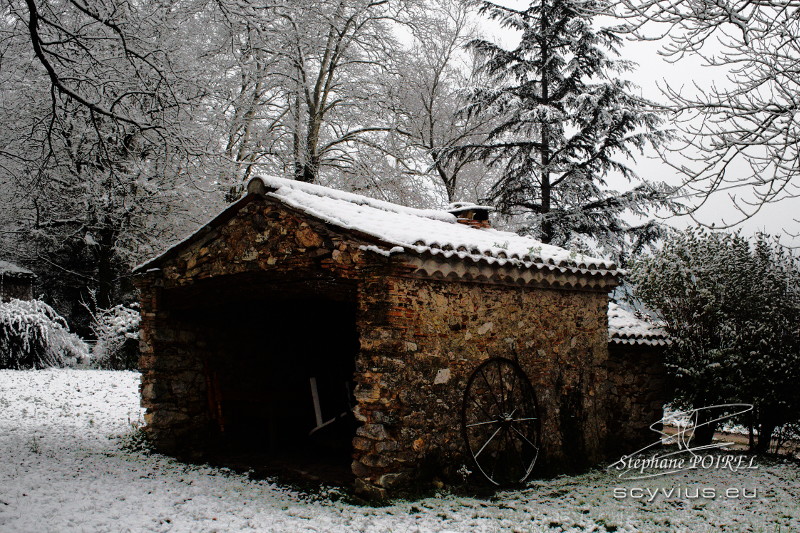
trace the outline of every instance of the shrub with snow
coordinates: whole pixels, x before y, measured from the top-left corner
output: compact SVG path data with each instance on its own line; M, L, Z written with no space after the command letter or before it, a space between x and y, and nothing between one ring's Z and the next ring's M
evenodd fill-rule
M800 268L800 258L794 250L782 246L775 238L759 234L749 240L738 233L733 234L695 229L675 234L658 250L634 263L630 276L635 288L634 294L648 307L657 312L673 342L666 352L666 364L673 381L678 406L696 408L729 403L747 403L755 405L749 423L758 428L759 439L755 450L767 452L775 429L783 425L800 423ZM701 435L710 443L715 425L709 423L693 434L699 444Z
M48 305L39 300L27 301L14 299L8 302L0 302L0 369L37 369L70 364L87 359L88 349L85 343L76 335L70 332L65 319Z
M139 346L138 347L140 315L138 310L122 305L118 305L95 313L92 329L97 337L97 341L92 351L93 363L100 368L119 370L134 370L138 368Z

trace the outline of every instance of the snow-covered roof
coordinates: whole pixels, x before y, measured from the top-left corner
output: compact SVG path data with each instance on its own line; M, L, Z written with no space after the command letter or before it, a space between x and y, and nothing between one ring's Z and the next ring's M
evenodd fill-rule
M354 230L372 237L385 244L390 254L403 253L430 254L448 258L468 259L493 265L514 267L524 269L546 269L573 273L598 275L617 274L615 266L611 261L577 254L556 246L548 245L531 238L489 228L480 229L457 223L454 215L445 211L411 208L317 185L274 177L258 178L267 189L266 195L322 221L347 230Z
M659 327L650 321L638 317L632 312L613 302L609 302L608 312L609 342L621 344L664 345L669 344L669 336Z
M446 211L452 213L456 213L465 211L470 210L475 210L494 211L494 207L486 205L478 205L474 203L470 202L462 202L454 202L450 203L446 209Z
M34 273L29 270L14 264L6 261L0 260L0 275L16 276L23 277L33 277Z
M618 272L613 262L580 254L512 233L489 228L477 228L458 223L455 215L442 210L412 208L318 185L276 177L256 177L248 185L248 195L225 210L207 225L161 254L136 267L135 272L155 268L159 261L200 236L210 227L226 220L257 193L325 223L354 233L371 243L362 248L388 257L403 254L406 259L417 262L418 271L432 277L443 278L457 277L476 280L494 279L513 284L541 283L579 289L606 290L615 285Z

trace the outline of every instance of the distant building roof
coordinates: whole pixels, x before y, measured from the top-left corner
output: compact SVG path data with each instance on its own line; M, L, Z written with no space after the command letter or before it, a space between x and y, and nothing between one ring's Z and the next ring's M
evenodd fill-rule
M6 261L0 260L0 275L15 277L35 277L35 274L29 270L12 263Z
M670 343L669 337L666 332L651 321L639 317L635 314L613 302L609 302L608 314L609 336L609 342L620 344L659 345L666 345Z

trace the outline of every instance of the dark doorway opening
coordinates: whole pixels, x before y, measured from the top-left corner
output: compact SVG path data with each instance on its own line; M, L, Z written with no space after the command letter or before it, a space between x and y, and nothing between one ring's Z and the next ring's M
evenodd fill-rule
M216 433L210 456L212 462L249 472L258 477L275 476L293 482L320 482L343 486L352 486L352 444L356 423L352 413L355 358L359 348L356 326L356 305L349 299L319 295L281 294L277 292L266 297L262 294L255 300L219 303L212 308L191 312L203 314L211 356L205 366L209 409Z

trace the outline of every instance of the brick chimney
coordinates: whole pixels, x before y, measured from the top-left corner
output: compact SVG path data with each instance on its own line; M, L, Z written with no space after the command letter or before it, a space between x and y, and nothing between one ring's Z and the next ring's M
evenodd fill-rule
M457 222L463 224L476 228L490 228L489 213L493 208L489 206L483 206L468 202L454 202L449 205L447 211L456 216Z

